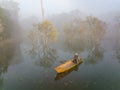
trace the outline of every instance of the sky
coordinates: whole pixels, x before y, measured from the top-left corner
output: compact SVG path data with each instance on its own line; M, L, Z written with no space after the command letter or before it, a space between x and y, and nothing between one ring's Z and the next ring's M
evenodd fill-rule
M120 0L43 0L43 6L45 11L45 15L47 16L55 14L64 13L62 12L67 12L77 9L84 13L89 14L96 15L104 13L106 13L110 12L119 11L120 7ZM23 17L35 15L37 16L41 16L41 1L39 0L13 0L19 2L20 6L19 4L20 10L20 15Z

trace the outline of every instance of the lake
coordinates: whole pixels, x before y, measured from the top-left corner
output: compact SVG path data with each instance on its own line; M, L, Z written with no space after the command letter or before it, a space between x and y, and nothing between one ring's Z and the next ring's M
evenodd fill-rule
M75 69L68 73L64 76L57 80L55 78L57 74L54 70L55 67L65 61L71 58L73 58L74 54L75 53L71 51L80 51L78 50L80 49L67 46L65 46L65 44L59 42L54 46L45 52L47 54L45 54L37 48L31 47L32 46L28 44L30 43L23 40L21 42L13 41L7 42L0 45L0 90L120 90L120 63L119 52L120 52L117 48L115 43L115 39L106 35L106 37L102 40L100 45L94 46L94 48L92 49L85 49L78 52L81 57L82 57L84 62Z

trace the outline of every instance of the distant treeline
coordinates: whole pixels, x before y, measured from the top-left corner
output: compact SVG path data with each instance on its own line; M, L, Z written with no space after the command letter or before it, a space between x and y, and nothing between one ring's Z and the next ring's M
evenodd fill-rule
M19 30L18 15L18 9L17 5L18 6L15 2L11 1L6 1L8 0L4 1L4 4L1 0L0 3L0 77L3 73L7 72L8 66L9 66L12 59L16 51L16 47L18 50L18 44L14 42L18 41L16 40L16 36L20 35L19 31L20 29Z
M18 8L15 2L11 1L7 1L3 3L7 4L7 6L1 3L3 2L0 2L0 41L5 40L9 38L14 38L14 36L18 36L16 34L20 35L19 34L18 31L19 33L18 15L18 9L15 8ZM13 8L10 8L11 7Z

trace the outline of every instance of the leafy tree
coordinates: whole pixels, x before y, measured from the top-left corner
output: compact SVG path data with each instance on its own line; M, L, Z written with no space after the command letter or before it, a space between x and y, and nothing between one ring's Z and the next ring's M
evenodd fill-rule
M12 16L14 17L12 18L16 18L13 16L18 16L18 11L20 10L18 6L20 4L12 0L2 0L4 1L0 1L0 6L5 9L8 10L9 13L12 13L11 17Z
M32 44L32 49L30 51L31 54L37 53L35 54L38 55L41 61L39 62L40 61L36 62L39 63L44 66L49 64L51 67L52 62L54 62L53 58L55 58L55 56L54 56L56 52L53 47L52 49L50 46L50 45L54 43L57 39L57 33L58 33L56 29L50 21L46 20L47 21L44 21L39 24L33 26L33 30L29 31L29 35L28 35L30 40ZM36 57L35 55L34 57Z
M40 37L42 41L45 46L49 43L47 42L55 42L57 39L57 35L58 33L56 29L50 21L47 20L43 21L43 22L39 24L38 28L40 36Z
M99 43L100 43L100 42L103 37L105 33L105 31L106 27L105 29L106 24L104 22L93 16L88 16L87 18L86 16L86 21L88 28L87 29L89 30L87 30L89 34L88 35L92 45Z
M41 0L41 7L42 15L42 19L43 19L41 23L39 24L38 29L40 32L40 34L42 42L44 45L45 47L48 43L49 42L55 42L57 38L57 31L53 24L48 20L45 20L45 15L43 5L43 1Z
M70 21L65 24L64 28L65 40L65 44L70 47L69 50L74 51L79 51L83 50L87 47L92 49L93 48L94 48L96 44L100 44L100 42L103 37L105 33L105 26L106 24L102 21L97 18L92 16L89 16L85 18L85 20L82 19L78 17L76 17Z
M64 25L64 29L65 41L65 46L66 44L68 49L69 47L69 50L77 52L75 51L79 52L77 51L83 51L85 48L85 34L86 36L85 22L80 18L77 17L73 19L69 22L68 22Z
M2 32L1 36L3 40L4 39L9 38L11 33L9 30L12 30L11 22L9 14L6 12L8 11L2 8L0 8L0 24Z
M19 4L14 1L8 0L3 0L5 1L0 1L0 19L2 24L4 28L4 32L3 35L4 39L14 37L14 36L18 37L19 36L15 34L18 33L20 34L20 30L19 27L20 29L18 21L18 15L19 7L18 6Z

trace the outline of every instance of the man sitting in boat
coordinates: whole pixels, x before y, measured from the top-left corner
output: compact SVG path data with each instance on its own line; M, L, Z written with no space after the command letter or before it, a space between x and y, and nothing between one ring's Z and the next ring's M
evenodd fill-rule
M78 53L75 53L73 60L73 63L77 64L78 62L79 57Z

